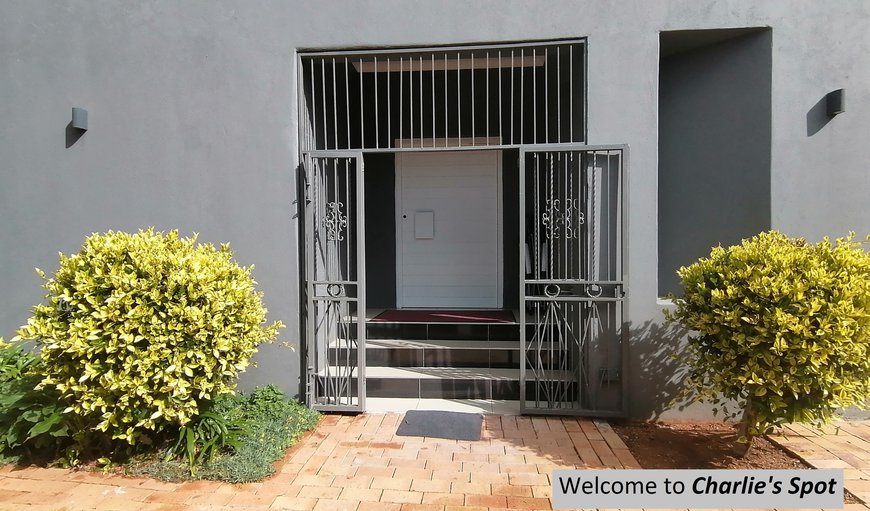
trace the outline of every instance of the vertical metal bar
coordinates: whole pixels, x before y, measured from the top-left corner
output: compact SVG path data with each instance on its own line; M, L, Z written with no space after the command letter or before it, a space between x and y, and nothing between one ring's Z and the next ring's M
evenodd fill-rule
M536 58L536 48L533 48L532 52L533 60L532 74L533 86L533 143L538 143L537 134L537 90L536 86L537 82L537 71L535 66Z
M511 101L510 118L511 126L510 130L511 140L511 144L516 143L514 136L514 106L515 102L514 97L515 86L514 77L514 51L512 48L511 53L511 66L510 70L511 88Z
M409 108L409 130L410 128L409 141L410 147L414 147L414 126L413 83L413 57L409 57L409 84L408 88Z
M501 49L498 52L498 87L499 91L498 98L499 131L499 144L504 144L503 135L503 121L502 116L503 112L502 91L502 72Z
M462 147L461 120L461 100L462 96L461 89L461 83L460 78L461 72L460 52L457 52L457 57L456 61L457 65L457 113L458 127L457 136L458 146Z
M435 147L436 129L436 109L435 98L436 94L435 81L435 56L433 52L431 55L431 87L432 109L432 147Z
M526 372L527 342L526 291L526 276L525 269L527 256L526 249L525 180L526 154L525 149L521 147L518 163L519 198L519 220L518 224L519 232L519 266L518 270L520 294L519 304L520 308L519 314L520 324L520 383L520 412L524 413L527 408L526 397Z
M548 98L549 94L548 79L549 73L548 48L545 47L545 63L543 71L544 73L545 107L545 142L549 144L549 105Z
M344 164L344 181L345 185L344 202L349 220L343 228L346 232L346 236L344 236L346 273L342 276L342 280L351 281L354 277L352 270L351 248L352 232L351 224L353 217L351 217L351 199L350 195L351 185L348 167L350 157L341 157ZM344 339L344 347L346 355L345 363L342 369L346 375L344 384L346 388L348 405L353 405L353 391L352 387L353 373L353 367L350 361L350 355L352 343L352 339L350 329L346 324L344 318L340 318L340 323L342 327ZM349 316L351 312L349 306L351 302L348 301L343 304L347 307L346 311L340 308L339 313L341 317L345 314ZM347 286L345 286L344 296L348 295L347 290Z
M448 92L449 84L447 68L448 60L448 55L445 51L444 58L444 126L445 130L444 133L445 139L444 144L447 148L449 144L448 111Z
M561 46L556 46L556 135L558 142L562 143L562 65Z
M485 94L486 102L486 145L489 145L490 127L490 116L489 99L490 87L489 64L489 54L487 51L485 55L486 61L486 65L485 69L486 75L486 96Z
M403 98L403 82L404 72L403 68L404 64L404 59L400 57L400 65L399 76L400 76L399 91L399 147L403 148L404 135L403 130L403 118L404 116L403 111L404 107Z
M524 103L525 105L524 96L524 68L521 66L520 73L520 141L521 144L525 143L524 134ZM524 50L525 49L521 48L520 60L522 66L524 63Z
M472 132L471 136L472 142L472 146L476 145L475 144L475 93L474 76L475 72L474 63L474 54L472 51L471 56L470 70L471 78L471 112Z
M374 71L373 75L374 83L374 107L375 129L375 147L379 149L379 139L380 135L379 130L379 114L378 101L379 97L378 92L378 66L377 55L374 58Z
M315 77L314 58L310 59L311 77L311 109L310 107L312 122L312 138L314 142L313 149L317 150L317 144L316 137L317 133L316 126L316 116Z
M391 105L392 101L391 90L391 60L388 56L387 61L387 70L386 74L387 82L387 140L386 147L390 148L392 145L391 116Z
M336 71L335 56L332 59L332 77L333 107L334 133L334 147L338 150L338 131L337 110L338 112L337 104Z
M570 141L574 142L573 133L574 116L573 101L573 97L574 93L573 88L573 44L569 46L569 123L570 121L569 133Z
M316 350L312 349L314 324L313 295L314 288L312 279L313 249L313 222L312 215L314 206L301 196L300 203L304 208L304 233L305 245L304 249L305 257L305 282L306 296L305 323L306 329L304 333L306 387L306 404L312 406L317 398L313 395L316 391L314 375L316 368L313 358L313 354ZM303 160L303 174L306 187L314 187L314 183L310 176L312 172L310 155L306 154ZM314 200L313 190L309 188L309 192Z
M345 81L346 119L347 141L347 149L351 148L350 118L349 90L349 72L350 68L348 64L348 60L345 56L344 63Z
M360 58L359 63L359 74L360 78L359 82L360 88L360 148L365 148L364 127L364 90L362 58Z
M560 157L563 161L564 165L563 175L564 183L563 189L564 201L563 200L566 210L566 215L572 215L571 208L572 203L569 182L569 178L570 168L568 162L568 155L571 153L560 153ZM564 272L561 278L568 279L572 278L568 269L569 253L568 247L571 239L569 237L570 234L568 225L566 221L565 226L565 235L563 239L563 258ZM574 227L574 221L573 217L571 227Z
M325 66L325 59L321 59L321 77L323 105L323 131L324 149L328 149L327 120L326 89Z
M424 135L423 130L424 125L423 112L423 64L422 55L419 58L419 106L420 136L420 143L419 147L422 148Z
M364 175L364 160L361 152L356 157L356 185L357 219L356 231L357 251L357 314L358 322L357 326L358 378L358 401L361 411L365 411L366 393L366 334L365 327L366 305L365 247L365 198Z

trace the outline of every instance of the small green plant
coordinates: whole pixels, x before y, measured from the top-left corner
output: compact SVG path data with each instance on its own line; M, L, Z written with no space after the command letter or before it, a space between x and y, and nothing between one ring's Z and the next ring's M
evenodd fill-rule
M710 256L678 271L683 287L683 297L672 297L677 308L666 316L694 332L688 338L687 361L692 369L686 394L718 404L725 404L724 413L735 418L741 411L729 411L726 404L731 400L742 404L739 435L748 453L753 437L771 432L773 427L788 422L826 423L838 407L863 406L870 392L870 255L851 236L831 243L827 238L816 245L774 231L761 234L729 248L715 247Z
M248 365L259 344L273 340L283 325L279 322L266 326L266 311L249 269L235 263L228 245L197 244L196 237L182 239L175 230L165 234L151 229L132 234L116 232L90 235L77 255L60 255L60 267L50 279L45 277L46 303L35 306L33 315L19 332L20 338L36 340L41 348L44 376L39 387L56 391L72 413L93 420L96 429L131 445L144 441L167 426L181 427L200 414L199 404L233 391L237 377Z
M58 399L57 393L35 390L41 378L41 361L39 357L23 349L20 345L5 343L0 337L0 459L8 461L16 460L25 455L30 456L41 454L52 456L58 454L62 448L69 443L72 432L70 427L75 417L64 413L66 405Z
M191 476L195 475L197 466L203 464L211 462L220 451L230 449L237 449L241 444L240 440L245 433L245 427L243 423L228 418L223 414L211 407L213 409L201 413L179 429L178 441L168 450L165 460L168 461L174 458L181 458L187 460ZM218 401L225 396L219 396Z
M228 424L242 425L235 445L230 448L216 450L212 459L195 460L194 470L190 470L189 463L181 463L173 458L141 463L133 468L133 472L167 480L207 479L239 483L258 481L272 474L274 462L282 457L286 449L295 443L299 436L316 425L319 419L318 413L285 396L279 389L273 386L266 386L255 390L248 395L223 396L210 407L209 412L224 418Z

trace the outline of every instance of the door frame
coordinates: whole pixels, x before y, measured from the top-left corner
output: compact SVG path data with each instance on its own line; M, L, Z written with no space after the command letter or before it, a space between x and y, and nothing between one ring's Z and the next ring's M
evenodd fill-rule
M490 151L495 152L497 159L496 168L497 192L497 267L496 310L504 307L504 262L503 201L503 149L488 149L484 147L480 149L448 151L444 150L434 151L404 151L395 153L395 188L394 195L395 207L396 259L396 308L401 310L404 306L403 301L403 232L402 211L403 207L402 182L404 169L403 160L410 154L428 153L432 154L455 153L460 154Z

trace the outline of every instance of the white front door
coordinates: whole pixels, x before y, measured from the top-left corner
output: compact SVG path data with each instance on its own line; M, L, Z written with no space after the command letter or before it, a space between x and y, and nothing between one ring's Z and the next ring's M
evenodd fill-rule
M444 151L424 153L398 153L396 157L397 269L397 306L403 308L501 308L502 298L501 151Z

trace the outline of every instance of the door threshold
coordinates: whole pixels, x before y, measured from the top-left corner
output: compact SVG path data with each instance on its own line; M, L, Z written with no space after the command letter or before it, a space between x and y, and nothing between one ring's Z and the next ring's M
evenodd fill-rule
M366 413L404 413L410 410L427 410L450 411L473 413L480 413L486 415L520 415L520 401L483 400L437 399L399 398L377 398L367 397L366 402Z

